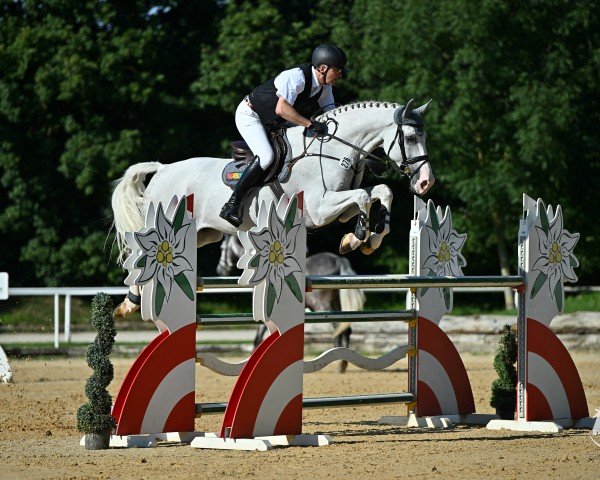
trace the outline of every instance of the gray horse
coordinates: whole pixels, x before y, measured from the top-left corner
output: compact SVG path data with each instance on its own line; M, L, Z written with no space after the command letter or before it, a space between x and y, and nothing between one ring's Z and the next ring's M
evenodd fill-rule
M394 169L409 177L411 191L423 196L435 182L427 151L423 119L428 104L414 109L412 99L405 105L381 102L359 102L336 108L317 118L327 123L330 132L323 138L308 138L301 127L289 128L286 135L294 165L288 177L276 185L266 186L251 192L244 206L244 221L239 230L246 231L254 225L261 204L276 201L282 192L290 197L303 191L305 223L309 230L320 228L337 220L344 223L358 216L355 231L345 234L340 245L340 254L357 249L368 255L381 246L383 238L390 232L390 216L393 193L385 184L361 188L365 163L368 158L388 169ZM198 247L222 240L224 234L233 234L237 229L218 216L222 206L230 197L231 189L222 181L223 170L229 160L221 158L198 157L166 165L156 162L142 163L131 166L116 184L112 198L112 203L116 236L122 259L126 256L125 241L126 232L136 232L144 226L144 216L150 202L168 205L173 197L187 195L193 205L193 210L196 221ZM139 297L139 287L132 286L128 297L117 308L115 315L125 317L140 307L134 303ZM380 201L379 215L374 232L369 229L371 204ZM386 155L375 155L382 148Z
M306 307L313 311L358 311L363 309L366 299L362 289L319 289L306 293ZM356 273L347 259L329 252L324 252L306 257L306 274L317 275L355 275ZM222 276L232 275L235 271L237 262L244 252L244 248L236 235L227 235L221 243L221 255L216 270L217 275ZM333 323L334 332L332 344L336 347L348 347L352 330L349 323ZM260 323L254 341L254 349L260 344L267 330L266 324ZM342 361L338 367L340 373L346 372L347 361Z

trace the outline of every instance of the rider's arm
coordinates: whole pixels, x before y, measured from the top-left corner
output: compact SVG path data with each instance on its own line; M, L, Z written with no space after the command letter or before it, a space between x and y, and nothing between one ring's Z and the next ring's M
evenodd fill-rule
M283 118L288 121L300 126L309 127L311 126L311 121L300 114L285 98L281 96L278 100L275 110L275 113Z
M278 102L275 109L275 113L288 121L298 125L306 127L310 126L311 121L300 114L293 106L299 93L304 90L305 82L304 75L301 69L297 67L282 72L275 78L274 83L277 90Z

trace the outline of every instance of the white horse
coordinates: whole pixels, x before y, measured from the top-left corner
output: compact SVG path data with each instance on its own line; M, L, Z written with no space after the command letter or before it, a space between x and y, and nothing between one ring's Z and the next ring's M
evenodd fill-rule
M345 223L358 214L358 220L354 233L345 234L340 246L340 252L345 253L360 247L363 253L370 254L381 245L383 237L390 232L389 222L393 193L385 184L360 189L366 159L400 171L410 179L410 189L420 195L425 194L435 182L426 150L426 135L423 129L423 116L429 103L415 109L411 99L406 106L381 102L360 102L339 107L320 116L318 120L327 122L330 134L321 139L305 137L303 127L294 127L287 130L287 138L295 163L288 178L281 182L279 190L290 197L299 192L304 191L304 213L307 229L319 228L338 220ZM145 212L149 202L168 204L172 197L194 194L193 213L196 220L198 247L221 240L224 233L233 234L237 229L218 216L222 206L229 198L232 190L222 182L222 172L229 159L206 157L198 157L166 165L156 162L141 163L131 166L115 185L112 201L117 240L123 260L125 231L133 232L143 228ZM264 186L248 195L244 207L244 220L239 230L247 230L254 225L260 203L277 201L277 189ZM139 298L139 289L132 287L128 296L115 312L116 316L126 316L139 308L135 303ZM369 219L371 204L380 201L379 219L374 232L369 232ZM374 151L382 147L386 153L385 157L374 155ZM149 174L154 174L146 187L145 180Z

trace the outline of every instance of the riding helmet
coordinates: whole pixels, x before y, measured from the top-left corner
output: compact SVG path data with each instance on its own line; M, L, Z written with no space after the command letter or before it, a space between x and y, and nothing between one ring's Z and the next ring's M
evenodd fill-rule
M345 74L347 70L346 66L347 62L347 58L345 53L341 48L334 45L322 44L315 48L312 55L312 65L316 68L320 65L324 64L330 67L334 67L342 69Z

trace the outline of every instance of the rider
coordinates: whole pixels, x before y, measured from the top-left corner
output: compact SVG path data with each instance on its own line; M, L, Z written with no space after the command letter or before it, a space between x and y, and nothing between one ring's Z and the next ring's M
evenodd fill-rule
M322 122L310 120L299 113L294 107L310 105L319 106L325 111L335 108L332 87L338 78L346 72L347 57L344 51L336 45L318 45L312 53L312 61L282 72L275 78L268 81L256 88L238 105L235 116L236 125L243 138L256 156L239 179L229 200L222 208L220 217L237 227L242 223L243 203L251 188L260 185L274 159L274 153L267 136L267 131L280 127L287 121L308 128L314 135L321 136L327 133L327 125Z

